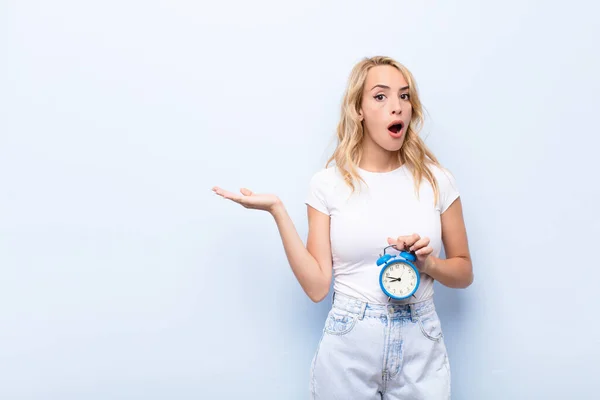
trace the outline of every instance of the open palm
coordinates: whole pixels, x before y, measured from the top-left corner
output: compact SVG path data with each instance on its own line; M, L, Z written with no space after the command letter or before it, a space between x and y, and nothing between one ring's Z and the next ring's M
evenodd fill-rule
M254 209L263 210L271 212L280 201L278 197L272 194L255 194L250 190L243 187L240 191L241 195L231 192L215 186L211 189L217 194L224 198L235 202L249 209Z

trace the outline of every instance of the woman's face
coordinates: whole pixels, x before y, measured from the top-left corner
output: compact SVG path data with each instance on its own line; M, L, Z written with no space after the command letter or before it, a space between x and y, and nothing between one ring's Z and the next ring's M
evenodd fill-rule
M380 147L389 151L398 151L402 146L412 115L412 106L410 101L408 84L402 73L396 67L385 65L373 67L369 70L363 90L363 97L360 112L366 136Z

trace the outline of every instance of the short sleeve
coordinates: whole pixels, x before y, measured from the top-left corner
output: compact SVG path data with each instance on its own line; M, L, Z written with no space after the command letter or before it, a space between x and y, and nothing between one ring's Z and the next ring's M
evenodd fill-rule
M460 195L460 193L454 176L451 172L446 169L442 168L437 175L440 194L440 200L439 205L440 213L444 213Z
M330 215L330 212L327 200L326 191L327 193L328 186L326 178L325 170L324 170L317 173L312 177L310 181L307 195L304 203L327 215Z

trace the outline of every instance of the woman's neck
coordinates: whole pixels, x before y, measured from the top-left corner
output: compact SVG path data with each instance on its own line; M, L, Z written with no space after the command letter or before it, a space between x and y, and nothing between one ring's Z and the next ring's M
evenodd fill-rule
M392 171L400 167L402 164L398 155L398 152L392 152L384 149L375 143L365 140L363 146L361 160L359 164L359 168L372 172L387 172Z

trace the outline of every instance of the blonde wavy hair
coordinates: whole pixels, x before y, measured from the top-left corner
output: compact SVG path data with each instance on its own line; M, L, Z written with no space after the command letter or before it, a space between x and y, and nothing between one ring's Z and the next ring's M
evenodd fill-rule
M336 129L338 143L333 153L326 163L327 168L333 161L343 176L346 183L355 191L354 181L359 180L364 181L359 175L357 169L362 157L362 144L365 134L362 122L359 117L359 113L363 97L363 91L368 72L372 67L386 65L395 67L402 73L409 86L409 96L412 107L412 115L402 147L398 152L399 161L409 167L415 179L415 188L417 195L421 180L424 176L432 185L435 200L439 195L439 188L435 177L428 165L432 164L442 167L434 155L427 147L419 135L424 122L422 105L419 98L414 77L406 67L392 58L384 56L377 56L369 58L364 58L354 66L348 79L347 87L343 97L341 108L341 116Z

